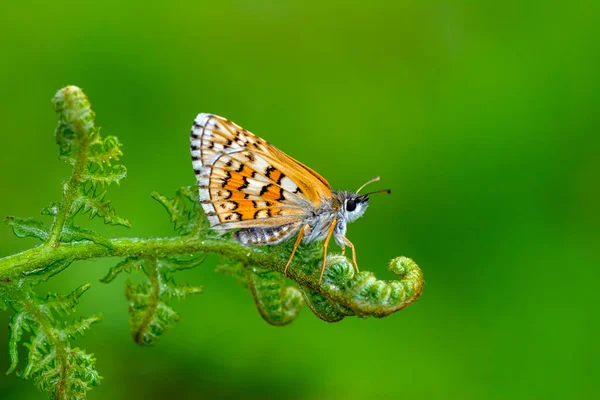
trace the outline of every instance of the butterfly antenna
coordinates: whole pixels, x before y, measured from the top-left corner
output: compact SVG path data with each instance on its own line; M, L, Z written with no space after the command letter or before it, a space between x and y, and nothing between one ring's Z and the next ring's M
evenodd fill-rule
M359 193L363 188L371 183L381 180L379 176L376 176L361 186L356 192L357 193Z
M382 193L391 194L391 189L382 189L384 190L380 190L367 193L362 196L369 196L367 195Z

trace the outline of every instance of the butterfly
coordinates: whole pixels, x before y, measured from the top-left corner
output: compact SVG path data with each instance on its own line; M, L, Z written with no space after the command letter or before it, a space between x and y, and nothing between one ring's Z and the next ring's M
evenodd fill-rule
M285 275L299 244L324 240L323 264L319 280L320 285L325 270L328 245L332 236L345 253L346 246L351 247L354 266L358 270L355 247L346 237L347 224L362 216L368 206L369 194L390 193L390 189L362 194L358 192L368 184L377 181L379 177L374 178L360 187L356 192L333 191L327 181L318 173L284 153L268 142L224 118L210 114L200 113L194 121L191 131L190 145L193 168L197 178L200 202L212 229L221 234L234 230L232 237L245 246L272 245L283 242L297 235L293 249L284 270Z

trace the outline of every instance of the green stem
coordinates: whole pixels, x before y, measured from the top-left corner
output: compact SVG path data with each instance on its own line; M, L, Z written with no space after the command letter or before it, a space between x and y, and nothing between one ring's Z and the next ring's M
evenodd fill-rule
M90 133L94 128L93 121L94 115L87 97L79 88L71 86L67 86L57 93L53 101L53 105L59 116L59 121L56 131L58 136L62 130L71 130L79 138L79 144L73 166L73 171L70 179L64 183L62 203L55 218L47 241L51 246L56 247L59 245L62 231L68 216L72 214L72 206L82 182L82 175L88 162L90 142L89 144Z
M62 243L57 247L44 245L9 256L0 259L0 282L8 283L24 276L41 272L49 265L63 259L84 260L109 257L152 257L159 258L167 256L198 253L216 253L250 266L258 265L269 270L282 272L287 260L285 252L243 246L234 240L222 237L183 236L176 237L140 239L134 238L111 239L112 248L90 242ZM423 277L419 268L412 260L402 257L392 260L389 269L401 279L397 281L387 281L377 280L373 274L365 272L338 279L333 268L331 274L326 274L323 284L319 285L318 269L308 268L297 259L293 260L288 271L288 277L297 282L301 286L312 290L322 295L329 300L349 308L358 316L383 317L399 310L414 302L420 295L423 284ZM345 269L353 268L348 264Z
M55 218L48 239L48 244L54 247L58 246L60 242L60 238L68 215L71 213L71 209L80 183L81 174L85 165L85 158L83 158L83 164L79 164L80 157L74 167L73 174L69 180L64 184L63 201L58 213Z

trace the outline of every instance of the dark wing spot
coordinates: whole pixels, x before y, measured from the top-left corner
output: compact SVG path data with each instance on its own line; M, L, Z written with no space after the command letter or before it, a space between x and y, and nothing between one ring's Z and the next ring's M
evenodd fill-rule
M277 201L284 201L285 199L284 193L284 189L282 188L280 188L279 195L279 199L278 197Z
M243 184L237 189L241 191L242 190L248 187L249 185L249 183L246 177L243 177Z
M246 142L245 138L242 136L242 132L238 131L236 131L236 140L240 146L244 146Z
M231 173L228 171L225 172L227 176L222 178L221 177L222 183L222 187L225 187L231 178Z
M280 184L281 184L282 179L286 176L282 173L281 173L277 181L278 186Z
M228 167L232 167L233 163L233 160L230 159L225 165Z
M266 177L270 179L272 177L270 176L272 172L276 171L276 169L272 166L268 166L265 172L266 176Z
M241 173L244 168L244 164L242 163L240 163L238 169L237 167L236 172Z
M264 186L263 186L259 194L261 196L269 190L269 189L272 185L273 184L268 184Z

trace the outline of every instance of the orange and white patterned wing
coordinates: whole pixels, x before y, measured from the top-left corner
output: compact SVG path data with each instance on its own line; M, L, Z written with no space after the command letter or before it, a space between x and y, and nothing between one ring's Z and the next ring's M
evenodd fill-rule
M299 226L304 217L311 215L319 206L324 199L331 199L332 195L331 188L325 179L315 172L279 150L267 142L228 120L218 116L209 114L199 114L194 122L191 133L191 152L193 165L197 178L201 203L212 228L222 233L238 228L271 227L285 225Z

